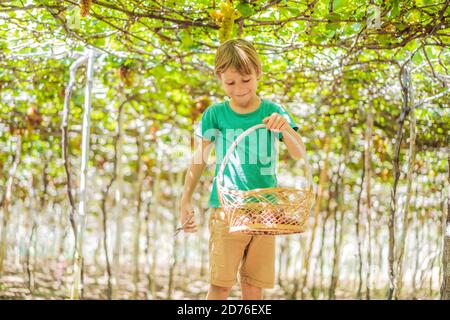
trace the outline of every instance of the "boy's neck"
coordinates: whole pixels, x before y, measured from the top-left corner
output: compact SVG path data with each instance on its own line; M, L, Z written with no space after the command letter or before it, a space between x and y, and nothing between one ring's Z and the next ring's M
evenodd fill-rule
M262 100L256 95L252 97L246 105L239 105L232 99L230 99L230 107L234 110L239 113L249 113L254 111L259 108L260 104Z

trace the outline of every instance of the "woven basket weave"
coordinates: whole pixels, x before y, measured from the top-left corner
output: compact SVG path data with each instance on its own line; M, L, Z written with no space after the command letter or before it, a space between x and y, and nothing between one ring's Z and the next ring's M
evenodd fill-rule
M223 172L227 163L238 143L247 135L260 128L266 128L265 124L258 124L248 129L238 136L229 149L226 154L219 170L216 182L219 199L222 208L226 216L229 226L229 232L234 233L242 233L254 235L277 235L299 233L306 231L308 224L308 219L314 200L312 185L312 176L306 153L297 141L290 135L287 136L294 142L301 152L304 161L305 173L308 183L307 187L303 189L283 187L262 188L250 190L239 190L226 188L223 184Z

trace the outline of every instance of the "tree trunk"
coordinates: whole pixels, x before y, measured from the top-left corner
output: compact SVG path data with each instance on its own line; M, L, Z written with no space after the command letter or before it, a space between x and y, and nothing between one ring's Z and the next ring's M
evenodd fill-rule
M121 169L119 169L121 157L121 152L118 151L122 149L122 126L123 110L124 106L127 101L125 101L120 104L118 112L117 124L117 132L114 139L113 169L112 176L109 182L103 190L102 195L102 218L103 240L104 249L105 255L107 276L108 278L107 295L108 299L113 299L113 283L114 281L112 268L109 255L108 236L108 229L107 225L108 217L108 211L106 205L107 199L113 184L117 179ZM117 229L116 231L116 238L117 236Z
M36 230L38 225L37 218L38 211L34 209L33 203L35 199L35 192L37 185L36 187L35 178L32 174L30 184L30 192L29 197L30 205L27 210L29 212L29 216L31 223L31 230L30 235L28 241L28 247L26 255L26 266L28 282L28 288L32 296L34 292L35 283L34 270L35 259L36 235Z
M323 193L324 186L326 185L328 176L329 149L329 138L327 135L324 145L323 149L325 154L325 158L323 162L323 167L320 174L318 189L317 193L317 197L315 201L314 216L314 220L311 233L308 241L306 253L304 253L303 268L304 269L301 288L301 299L305 299L306 289L309 275L311 254L313 249L318 221L320 210L320 205L322 201Z
M291 246L292 238L288 237L287 242L287 249L286 253L287 255L285 261L284 270L283 274L284 272L285 281L287 282L285 287L286 289L286 293L288 296L291 290L290 286L292 282L292 280L290 277L290 273L289 271L291 267L292 257Z
M12 165L6 185L5 193L0 203L0 209L3 209L3 219L0 238L0 277L2 276L4 269L4 262L6 258L7 246L8 223L10 218L10 208L12 197L13 186L16 173L19 165L21 161L22 147L22 137L20 134L17 138L16 146L15 155L13 159Z
M400 176L400 157L401 145L403 137L403 124L410 111L409 94L409 87L405 84L409 82L410 72L408 66L404 66L401 70L400 77L400 82L402 89L403 102L400 116L398 120L399 125L398 125L395 142L395 148L393 160L394 176L394 183L391 191L390 214L388 226L389 230L389 255L388 259L389 265L389 288L387 296L388 300L391 300L394 296L396 288L395 256L395 231L396 227L395 220L397 209L397 187Z
M61 204L59 207L59 213L60 213L58 222L59 226L59 230L61 230L58 237L57 242L58 243L56 251L57 257L57 277L56 275L58 285L61 286L63 282L63 277L65 269L66 263L66 258L64 254L66 252L65 247L65 241L69 232L69 228L68 228L65 220L66 216Z
M425 259L422 260L422 265L420 271L420 283L419 290L423 295L423 290L425 283L426 276L429 271L431 267L431 263L432 259L430 259L432 249L434 252L435 248L431 248L430 235L430 229L429 224L425 224L425 221L429 221L431 220L429 216L427 211L425 211L425 215L423 221L423 238L421 242L425 244L426 250L422 250L425 254Z
M371 159L372 151L372 140L373 120L373 116L372 107L373 106L369 105L367 120L367 125L366 129L365 136L364 165L364 170L365 172L363 180L365 179L366 183L366 212L367 256L366 288L366 299L370 301L371 283L372 261L372 213L371 189L372 167L372 157Z
M85 55L77 60L71 65L70 70L70 78L65 92L65 96L63 112L63 116L61 126L61 141L62 159L65 170L66 175L67 189L67 193L69 201L70 206L69 213L69 218L74 236L75 238L75 242L77 242L77 226L76 215L75 202L73 198L72 191L72 187L70 167L69 153L68 146L68 130L70 110L70 100L75 84L76 79L75 78L77 69L88 61L88 56Z
M363 164L360 188L357 199L357 203L356 216L355 226L357 245L358 250L357 261L358 282L358 286L356 295L357 299L362 299L363 274L363 268L362 245L362 241L360 233L361 224L360 220L361 204L362 194L364 186L365 172L365 155L363 152Z
M409 225L409 205L411 197L412 178L415 164L416 152L415 146L416 138L416 121L413 96L411 75L407 73L408 76L405 84L407 92L409 96L408 102L411 107L410 116L410 126L409 149L409 155L407 179L407 183L406 198L403 210L403 214L402 231L400 240L397 246L397 290L395 294L395 299L400 299L403 282L403 258L407 233Z
M311 295L314 300L318 299L320 293L321 279L319 278L320 266L321 251L319 247L319 251L316 256L314 261L314 265L312 268L313 272L312 273L313 277L312 282ZM324 239L325 235L324 234L324 230L323 226L319 230L319 236L318 241L322 246ZM324 216L319 223L321 225L323 224L324 218ZM327 210L323 212L326 214Z
M416 281L417 276L419 268L420 254L422 248L422 244L420 240L420 215L419 208L416 208L416 217L417 215L415 226L415 245L414 247L416 248L415 253L416 253L415 258L413 275L412 280L412 298L415 299L416 297L417 286Z
M112 261L112 288L111 297L113 300L117 299L120 285L121 260L122 244L123 222L123 209L122 205L123 193L123 167L122 163L123 145L124 138L123 138L125 102L124 102L119 106L118 125L118 130L116 154L117 154L117 163L115 175L116 179L114 203L115 203L114 211L115 213L115 240Z
M157 234L159 226L158 223L157 207L151 204L160 203L159 198L162 163L160 156L158 155L156 163L156 177L152 177L150 185L151 191L152 189L151 196L147 208L147 212L145 216L146 234L146 246L144 250L145 260L145 272L147 276L147 289L150 294L146 294L148 298L156 299L157 281L156 277L158 248L157 240L158 242ZM154 222L151 222L152 218Z
M438 259L443 258L443 245L442 245L445 233L445 228L447 216L448 214L447 209L447 203L446 199L447 195L446 196L447 190L446 185L447 181L442 179L440 187L440 209L441 215L439 223L438 235L436 240L436 244L435 246L440 248L440 253L439 251ZM438 281L441 281L443 274L443 269L441 265L438 269L438 276L437 274ZM440 295L440 290L441 284L439 290L439 297ZM450 169L450 164L449 167Z
M31 295L35 294L34 293L35 283L34 269L35 261L35 252L34 247L35 249L35 243L37 224L35 218L33 218L32 226L31 231L28 242L28 247L26 257L26 268L28 281L27 284Z
M151 210L153 210L151 205L153 196L153 190L152 186L154 183L154 179L150 179L150 188L152 191L152 195L149 200L147 204L146 212L144 218L145 233L145 237L144 258L145 256L144 265L144 273L146 274L146 278L148 283L147 292L147 299L152 298L153 294L151 291L151 287L152 279L150 272L151 272L150 263L151 256L150 253L151 234L150 223L150 214Z
M344 228L344 201L343 197L345 188L344 179L346 165L348 161L350 141L350 132L345 132L346 140L343 147L344 159L339 164L338 172L335 190L336 202L336 206L333 213L334 219L334 253L330 285L329 290L329 299L333 300L336 299L335 292L338 284L340 269L341 255L341 251Z
M336 208L334 212L334 255L333 259L331 279L329 291L329 299L333 300L337 299L335 293L338 283L340 273L341 253L342 243L344 228L344 211L337 209L340 207L342 210L342 200L339 200ZM344 186L340 185L339 189L344 188ZM344 191L338 190L339 194Z
M109 193L109 190L113 181L111 178L110 182L103 192L101 203L102 213L102 229L103 237L102 241L105 255L106 266L107 278L107 298L110 299L112 298L112 275L110 259L109 254L108 237L107 218L108 220L106 205L107 197ZM116 163L116 161L113 162Z
M300 237L299 242L300 246L298 254L294 254L294 261L293 266L294 264L293 281L293 287L291 292L289 295L290 299L294 299L293 300L297 299L297 296L303 268L304 268L302 259L301 258L301 252L305 252L306 242L306 238L304 237ZM297 269L295 266L297 266L298 265Z
M145 175L144 166L142 162L143 148L143 137L139 134L136 141L138 150L137 167L136 174L137 176L137 180L135 188L136 190L136 211L134 224L133 241L133 252L134 272L133 276L134 288L134 299L138 298L139 294L139 275L140 271L139 267L140 247L141 221L141 216L140 218L142 200L141 195L143 187L143 183Z
M176 229L178 224L178 217L177 213L179 212L179 204L181 193L176 191L182 184L182 172L176 174L176 179L177 180L173 179L174 173L169 172L169 181L172 187L172 194L174 199L173 210L173 233ZM172 299L174 284L175 269L176 269L178 262L178 237L172 237L173 241L172 262L169 269L169 278L167 295L167 299Z
M434 279L435 279L434 274L434 267L436 263L441 256L442 252L441 251L441 247L440 245L442 237L442 231L441 224L437 224L435 232L431 232L430 245L432 251L434 256L432 259L431 264L430 270L429 289L429 296L433 298L433 292L434 288L433 287L435 282ZM443 211L440 212L444 213ZM438 248L440 249L435 249ZM439 277L438 280L439 282Z
M382 232L385 226L385 221L380 219L384 218L382 216L376 217L371 221L375 222L372 224L373 228L373 238L376 242L374 247L378 249L376 257L376 263L374 258L373 261L374 266L378 266L378 271L375 278L374 285L379 284L384 282L381 272L382 264L386 262L383 256L385 241L384 237ZM370 251L367 257L371 257Z
M441 300L450 300L450 152L448 158L448 182L447 186L448 190L447 201L447 216L445 221L445 225L443 226L444 232L442 262L443 276L441 288L440 295Z
M324 285L323 281L324 277L324 264L325 258L323 257L325 250L325 241L326 229L326 225L328 221L331 216L331 197L332 199L331 183L330 185L329 196L327 200L326 214L323 220L322 225L322 230L321 235L322 233L321 243L319 248L318 259L320 259L320 264L319 271L320 269L319 278L319 287L321 292L325 291L324 290Z

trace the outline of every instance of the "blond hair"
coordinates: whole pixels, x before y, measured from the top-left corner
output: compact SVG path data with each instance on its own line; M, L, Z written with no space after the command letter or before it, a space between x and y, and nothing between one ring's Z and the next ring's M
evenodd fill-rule
M251 42L243 39L230 39L221 44L217 50L215 58L215 74L220 79L222 74L230 67L234 67L239 73L247 75L251 74L253 69L258 79L259 79L262 74L261 62L257 52Z

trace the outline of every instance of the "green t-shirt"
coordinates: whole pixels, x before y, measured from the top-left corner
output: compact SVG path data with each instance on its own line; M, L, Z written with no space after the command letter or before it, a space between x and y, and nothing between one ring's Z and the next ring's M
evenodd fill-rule
M275 141L276 136L281 142L283 138L282 133L276 133L264 128L259 128L248 135L237 145L224 169L223 178L223 185L230 189L249 190L260 188L268 188L277 186L276 167L278 156ZM230 106L228 100L209 106L202 115L201 120L195 130L195 135L214 142L216 153L216 164L212 192L207 206L217 208L221 206L218 198L216 182L219 169L227 150L240 134L252 126L263 123L263 119L275 112L285 117L292 128L297 131L298 128L289 114L283 107L263 98L258 109L252 112L244 114L235 112Z

